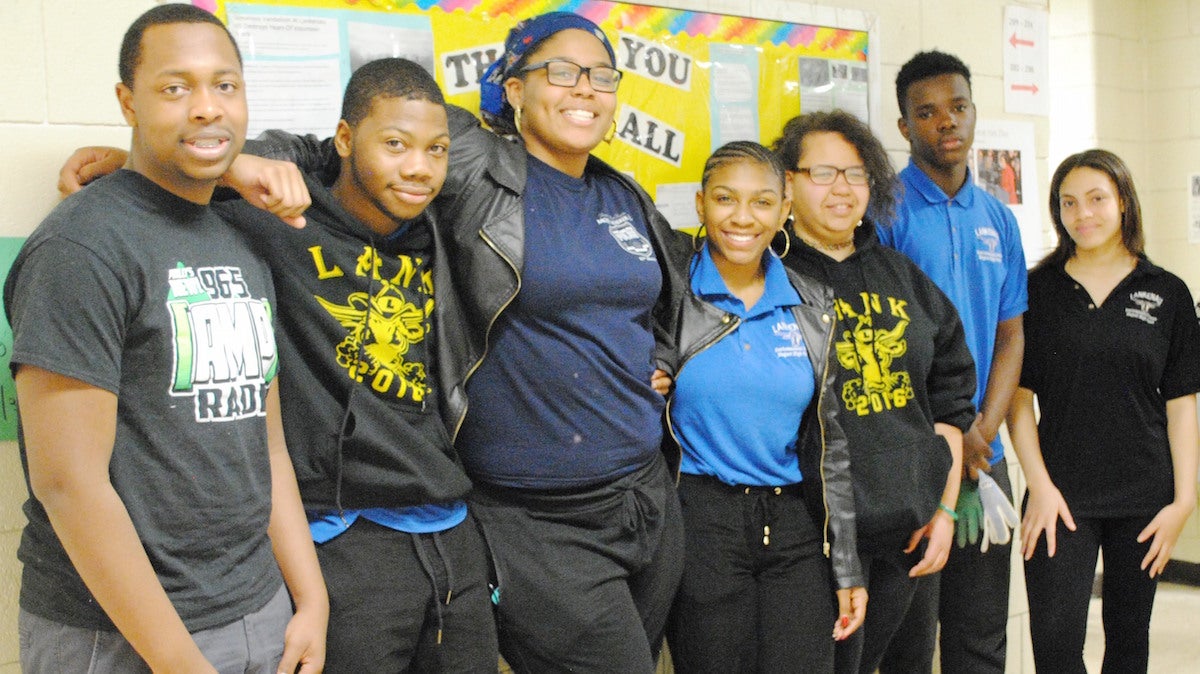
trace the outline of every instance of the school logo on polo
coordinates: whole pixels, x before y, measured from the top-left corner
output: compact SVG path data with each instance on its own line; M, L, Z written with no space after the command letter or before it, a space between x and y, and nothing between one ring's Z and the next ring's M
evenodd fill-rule
M807 357L807 350L799 326L793 321L780 321L772 326L772 333L777 337L786 342L786 345L775 347L774 351L778 358L801 357Z
M1003 256L1000 247L1000 238L997 230L990 226L980 226L975 229L975 233L978 243L981 247L976 249L977 255L980 260L987 262L994 262L999 263L1003 262Z
M187 267L181 262L167 272L168 296L166 307L169 313L173 332L174 366L169 395L192 399L196 422L220 422L265 415L265 403L270 382L279 366L271 322L273 309L266 299L252 297L238 267Z
M1153 326L1159 318L1150 313L1161 306L1163 302L1163 298L1155 293L1147 291L1137 291L1130 294L1130 299L1136 307L1127 307L1125 312L1128 317L1136 318L1145 322Z
M643 261L655 261L656 259L653 248L649 240L639 232L633 224L632 218L627 212L613 215L601 213L597 220L599 224L606 226L610 234L625 251Z
M857 373L860 377L847 380L843 385L842 397L846 410L854 412L861 416L904 407L915 397L910 375L905 371L893 371L894 362L907 352L907 339L903 336L910 321L906 311L906 301L888 297L885 311L879 294L863 292L856 299L859 303L857 307L847 299L837 298L834 305L840 325L847 327L842 333L842 339L835 344L839 364L845 369Z

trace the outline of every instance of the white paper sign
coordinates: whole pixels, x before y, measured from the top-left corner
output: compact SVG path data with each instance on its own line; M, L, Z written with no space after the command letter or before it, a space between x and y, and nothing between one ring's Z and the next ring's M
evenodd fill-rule
M1047 11L1015 6L1006 6L1003 36L1005 112L1047 116L1049 112Z
M1027 265L1031 266L1042 258L1053 246L1054 242L1045 240L1043 223L1046 207L1038 193L1036 166L1034 125L1030 122L979 119L976 125L971 162L972 177L977 185L1009 207L1017 218Z

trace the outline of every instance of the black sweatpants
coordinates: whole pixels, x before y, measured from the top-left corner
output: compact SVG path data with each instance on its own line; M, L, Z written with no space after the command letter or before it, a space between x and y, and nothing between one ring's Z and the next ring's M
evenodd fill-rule
M493 613L489 597L487 560L481 537L470 519L448 530L439 533L413 534L393 530L359 517L347 531L316 548L330 598L330 613L325 671L330 674L376 672L468 673L496 671L498 659Z
M836 644L835 653L836 673L841 674L868 674L875 672L889 644L893 643L897 630L909 614L919 583L929 577L909 578L908 572L921 558L925 547L921 546L912 553L907 555L900 549L889 552L873 553L860 550L860 560L867 580L868 600L866 618L863 626L848 638ZM931 637L927 644L915 646L933 653L933 641Z
M1011 555L1011 543L1003 545L992 545L986 553L981 552L979 543L960 548L952 544L947 564L938 574L922 577L908 615L896 633L879 667L881 674L909 674L931 671L935 642L940 648L940 671L944 674L1004 674L1006 667ZM988 472L1011 502L1012 494L1006 459L1002 459Z
M683 527L676 490L660 455L649 465L603 486L568 492L543 492L476 485L469 506L485 532L498 582L498 628L501 654L516 673L542 674L552 672L646 674L653 673L662 642L667 615L681 575L683 552Z
M784 487L731 487L710 476L682 475L679 490L685 526L686 550L683 580L668 625L668 639L675 671L681 674L711 673L716 674L768 674L833 672L834 643L831 635L837 612L830 563L823 553L823 537L804 501L801 484Z

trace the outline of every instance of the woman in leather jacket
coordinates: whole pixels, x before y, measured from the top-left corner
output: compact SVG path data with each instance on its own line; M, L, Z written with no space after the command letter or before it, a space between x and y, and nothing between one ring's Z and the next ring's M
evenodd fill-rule
M866 613L866 594L854 539L854 507L846 445L838 421L838 402L831 365L834 320L831 289L809 277L786 269L769 246L781 230L790 209L783 166L771 151L757 143L740 141L721 146L706 162L696 206L705 237L691 264L691 294L683 306L677 342L680 363L667 413L673 449L681 456L679 490L685 525L686 552L683 581L669 621L668 640L677 672L832 672L835 643L860 627Z
M878 243L872 220L889 218L897 179L882 145L865 124L845 111L802 115L788 122L774 148L787 168L792 194L794 249L783 264L829 284L834 291L836 396L842 401L839 418L847 440L852 468L858 547L871 601L862 630L836 645L837 672L874 672L910 605L918 578L939 571L948 557L960 481L962 434L973 421L974 366L958 314L944 294L907 257ZM931 659L936 625L930 625L924 639Z

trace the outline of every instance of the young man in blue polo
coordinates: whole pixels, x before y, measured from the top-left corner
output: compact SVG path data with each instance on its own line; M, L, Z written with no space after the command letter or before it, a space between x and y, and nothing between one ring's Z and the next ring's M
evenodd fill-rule
M964 438L964 477L973 480L981 469L988 472L1012 500L1004 452L998 433L1019 380L1024 342L1022 317L1027 305L1025 261L1016 219L1007 207L973 183L968 167L976 120L968 67L957 57L936 51L918 53L901 68L896 81L900 131L910 144L910 163L900 174L904 191L893 226L878 228L881 241L907 254L948 295L960 313L976 365L978 386L974 401L980 415ZM953 548L948 563L939 575L923 580L911 611L880 667L883 672L930 671L938 619L941 623L941 672L1003 673L1005 663L1011 545L991 546L986 554L973 545ZM963 493L969 498L971 492L965 479Z

